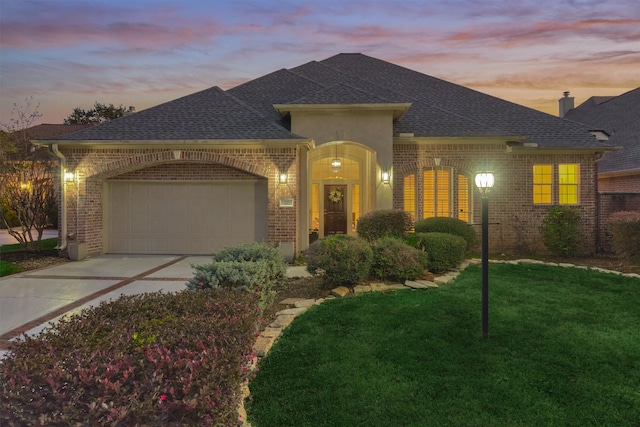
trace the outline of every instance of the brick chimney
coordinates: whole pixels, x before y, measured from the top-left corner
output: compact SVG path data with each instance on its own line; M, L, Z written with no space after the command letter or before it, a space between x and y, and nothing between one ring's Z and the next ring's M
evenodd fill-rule
M559 117L564 117L568 111L574 108L574 97L569 96L570 92L569 91L565 91L564 93L563 91L563 97L558 101L559 103Z

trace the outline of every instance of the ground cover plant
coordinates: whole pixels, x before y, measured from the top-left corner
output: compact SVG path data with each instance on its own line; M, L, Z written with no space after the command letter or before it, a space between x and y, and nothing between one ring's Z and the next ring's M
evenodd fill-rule
M365 294L361 296L331 300L309 310L294 321L262 361L256 378L250 381L249 421L256 427L282 425L313 426L360 425L374 426L407 425L493 426L570 425L636 425L640 417L640 310L640 280L586 270L527 264L523 265L491 264L490 269L490 339L481 339L480 268L473 266L464 270L455 282L436 289Z
M255 293L210 289L196 292L186 291L176 294L155 293L126 296L87 310L62 322L35 338L27 338L18 344L0 364L0 426L40 425L55 426L82 425L237 425L242 383L247 377L257 330L259 313L257 297Z

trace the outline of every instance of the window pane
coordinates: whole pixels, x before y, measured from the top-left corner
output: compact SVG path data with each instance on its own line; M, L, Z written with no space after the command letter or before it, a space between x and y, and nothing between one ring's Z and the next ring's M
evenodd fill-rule
M553 170L552 165L533 165L533 200L534 204L552 204L552 181L553 177L552 170Z
M437 217L451 217L450 206L450 174L448 170L438 170L436 175L437 183L437 196L436 200L437 206Z
M427 218L436 216L436 205L435 201L436 191L435 185L436 187L435 175L434 170L426 170L423 175L424 177L424 184L423 201L424 205L423 218Z
M559 164L558 167L559 191L559 204L578 204L579 178L579 164Z
M415 201L415 174L411 174L404 177L404 211L409 212L415 221L416 216Z
M462 175L458 175L458 219L469 222L469 180L466 176Z
M311 205L311 226L313 230L319 230L319 218L320 214L319 203L319 184L312 184Z
M360 188L359 184L353 184L352 189L352 231L356 232L357 223L359 219L360 213Z

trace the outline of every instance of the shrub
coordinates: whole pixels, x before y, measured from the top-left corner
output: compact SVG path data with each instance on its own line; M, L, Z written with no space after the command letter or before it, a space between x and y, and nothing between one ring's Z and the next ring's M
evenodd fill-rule
M613 247L615 252L623 258L634 259L640 259L640 211L620 211L612 214L609 219L607 227L613 238Z
M575 208L555 206L550 208L548 214L543 221L541 229L544 244L549 251L556 256L567 257L579 255L580 249L580 228L581 220L579 211Z
M305 252L305 258L307 262L307 272L321 275L326 284L343 284L350 285L362 281L369 273L373 257L372 249L367 242L361 239L346 235L334 235L314 242Z
M466 250L468 251L472 249L478 240L476 232L467 222L456 218L444 217L433 217L416 221L415 226L415 233L429 233L434 232L451 234L462 237L466 242Z
M273 295L272 288L276 285L283 283L287 267L283 257L278 249L263 243L248 243L225 248L213 254L213 263L194 266L195 276L186 283L187 288L193 290L215 288L224 288L236 290L246 290L257 293L259 297L260 309L266 309L273 301Z
M418 248L424 250L427 255L429 270L433 272L441 272L455 268L464 260L465 256L467 243L462 237L451 234L434 232L432 233L417 233L411 238L415 243Z
M370 212L359 218L357 225L357 233L359 237L371 243L383 237L394 237L401 238L410 231L413 225L411 215L407 212L389 209L390 210L379 210Z
M426 253L405 243L401 240L389 237L383 237L377 241L372 248L373 252L373 262L372 271L374 275L382 279L393 279L402 281L409 280L414 280L422 275L427 265Z
M258 322L256 295L223 290L199 292L186 291L178 294L156 293L122 297L115 301L103 304L61 321L35 338L26 337L15 345L0 365L0 425L90 425L237 425L238 419L237 408L241 401L241 383L247 379Z

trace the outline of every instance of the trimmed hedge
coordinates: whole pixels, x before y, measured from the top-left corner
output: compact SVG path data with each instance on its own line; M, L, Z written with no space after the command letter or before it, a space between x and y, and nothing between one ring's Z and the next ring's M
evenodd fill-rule
M417 248L425 251L427 255L429 270L433 272L443 272L457 267L465 258L467 243L462 237L451 234L443 233L416 233L408 237L409 244L414 244Z
M612 214L609 219L607 227L612 236L613 242L613 248L616 254L624 258L633 259L640 259L640 211L620 211Z
M238 425L238 407L241 401L241 383L247 379L258 323L259 311L255 294L225 290L208 290L200 292L187 291L177 294L153 293L122 297L115 301L103 304L61 321L35 338L26 337L18 342L0 365L0 424L4 426L38 425L57 426L82 425Z
M360 217L357 224L356 230L359 237L371 243L383 237L392 237L401 238L407 234L411 229L413 225L411 215L407 212L389 209L390 210L378 210L370 212Z
M278 284L282 284L286 275L287 266L285 261L278 249L263 243L246 243L230 247L224 248L213 254L213 263L194 266L195 276L186 283L187 288L192 290L216 288L224 288L236 290L246 290L258 293L261 310L273 304L273 295L272 288Z
M478 237L475 230L466 222L456 218L442 217L434 217L415 221L415 233L427 233L434 232L445 233L459 236L466 240L466 250L469 251L475 246L478 240Z
M414 247L410 246L403 241L395 238L387 237L383 237L377 241L373 247L373 260L372 273L377 277L381 279L390 279L403 281L408 280L414 280L422 275L427 265L428 260L425 252L421 251Z
M321 276L326 283L334 285L341 284L351 285L361 282L369 273L373 258L372 250L368 243L362 239L347 235L335 235L314 242L305 252L305 258L307 262L307 271L312 274Z

